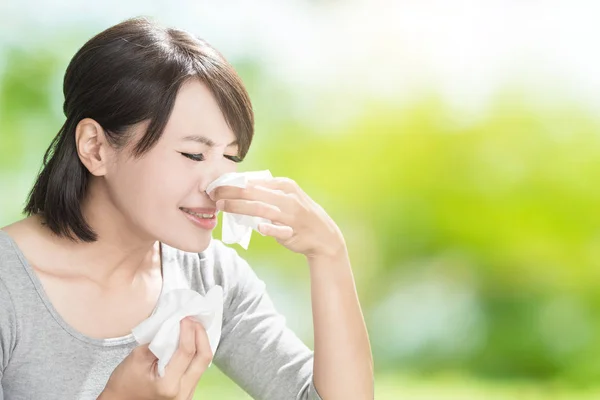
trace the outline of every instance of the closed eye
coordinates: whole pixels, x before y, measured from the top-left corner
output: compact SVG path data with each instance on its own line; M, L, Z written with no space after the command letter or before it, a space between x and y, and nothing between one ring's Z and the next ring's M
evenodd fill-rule
M180 153L184 156L194 161L204 161L204 157L202 153L196 154L184 153Z
M192 160L197 162L205 160L204 155L201 153L196 154L188 153L180 153L184 156ZM224 155L224 157L236 163L240 163L244 160L243 159L237 156L229 155Z
M236 163L239 163L243 161L243 159L237 156L225 155L224 156L224 157Z

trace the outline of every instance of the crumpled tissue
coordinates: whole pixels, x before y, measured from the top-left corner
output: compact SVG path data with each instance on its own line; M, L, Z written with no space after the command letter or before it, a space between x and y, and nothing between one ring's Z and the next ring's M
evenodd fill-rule
M247 250L253 229L258 232L258 225L262 223L271 223L269 219L245 215L223 212L222 223L222 241L227 244L237 243ZM249 180L256 179L262 179L273 178L269 170L256 171L237 173L236 172L224 174L208 185L206 192L209 194L218 187L223 186L232 186L245 188Z
M160 298L153 314L132 330L133 335L140 345L150 343L149 349L158 359L158 370L159 376L163 377L165 373L165 368L178 348L180 332L180 321L188 316L192 316L202 324L206 330L212 352L215 353L219 343L221 335L223 308L223 288L217 285L211 288L204 297L197 292L190 289L175 289L165 294Z

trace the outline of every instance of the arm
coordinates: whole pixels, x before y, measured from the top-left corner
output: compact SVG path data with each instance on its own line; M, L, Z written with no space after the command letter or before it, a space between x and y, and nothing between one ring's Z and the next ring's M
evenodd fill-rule
M214 356L214 362L220 369L256 400L320 400L313 384L313 352L285 325L285 318L277 312L266 290L264 282L258 278L250 267L233 249L225 248L228 254L221 262L225 271L224 284L225 293L224 318L220 343Z
M259 224L258 229L262 234L274 237L280 244L297 253L303 254L307 258L311 275L311 289L315 338L314 372L316 388L325 400L372 399L374 391L372 359L368 337L358 300L344 238L339 228L322 207L312 200L293 180L286 178L273 178L249 181L245 189L225 186L216 189L211 195L216 200L217 208L229 212L266 218L272 222Z
M323 399L374 399L373 362L367 333L356 291L350 262L345 248L337 254L329 257L325 256L308 258L311 280L311 290L315 344L314 382Z
M0 278L0 400L4 400L4 392L2 386L2 381L5 369L7 365L15 343L16 331L16 315L14 305L7 288L3 281Z

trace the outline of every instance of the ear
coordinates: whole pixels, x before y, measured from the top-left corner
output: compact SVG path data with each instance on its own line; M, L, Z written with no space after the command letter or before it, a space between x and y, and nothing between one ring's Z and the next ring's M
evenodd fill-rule
M102 176L106 174L107 170L107 162L112 149L106 139L103 128L94 120L90 118L84 118L78 124L75 132L77 152L81 161L93 176Z

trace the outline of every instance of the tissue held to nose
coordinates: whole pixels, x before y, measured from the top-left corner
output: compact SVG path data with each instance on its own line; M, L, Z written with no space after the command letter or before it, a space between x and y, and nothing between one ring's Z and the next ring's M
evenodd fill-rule
M164 376L166 366L170 361L178 346L179 342L181 320L189 316L193 317L201 323L206 331L213 354L215 353L219 343L221 334L223 310L223 287L216 285L204 296L190 289L175 289L162 296L153 315L133 329L133 334L139 344L150 343L149 350L158 358L158 372L160 377Z
M223 227L222 230L222 241L227 244L239 243L244 249L248 248L253 229L258 232L258 225L262 223L271 223L271 221L263 218L224 212L222 220ZM206 192L210 194L216 188L222 186L232 186L245 188L249 180L273 178L269 170L257 171L238 173L228 173L221 176L207 186Z

